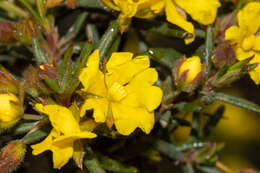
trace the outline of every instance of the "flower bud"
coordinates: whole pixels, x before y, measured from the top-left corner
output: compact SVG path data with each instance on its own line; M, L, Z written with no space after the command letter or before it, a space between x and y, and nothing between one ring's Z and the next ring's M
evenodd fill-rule
M10 93L3 93L5 94L0 94L0 101L1 105L0 106L0 127L5 128L7 128L13 126L20 118L23 112L22 108L18 99L16 96Z
M17 39L21 42L25 44L30 45L32 43L32 39L38 35L39 31L38 27L39 27L33 20L29 19L21 19L16 25L16 29Z
M21 142L20 140L16 140L11 142L4 147L0 153L0 167L1 173L8 173L14 171L20 164L23 161L26 150L26 145Z
M177 65L177 66L176 70L174 74L175 78L175 82L177 86L178 87L183 88L181 89L188 92L197 86L202 76L202 65L199 57L198 56L194 56L190 58L183 58Z

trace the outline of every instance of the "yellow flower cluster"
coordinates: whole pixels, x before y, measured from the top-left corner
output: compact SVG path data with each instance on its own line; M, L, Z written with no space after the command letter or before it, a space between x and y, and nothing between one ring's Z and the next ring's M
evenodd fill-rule
M238 26L232 26L228 28L225 34L225 39L231 42L231 43L235 49L237 59L241 61L242 60L246 59L252 56L254 56L250 63L260 63L260 36L258 35L260 28L260 2L250 2L240 11L239 12L237 16L238 20ZM260 83L260 66L258 65L254 70L250 72L250 76L255 83L258 84Z
M96 122L101 123L105 121L110 128L115 123L116 128L120 134L127 135L131 133L139 126L147 135L154 126L154 110L160 105L162 98L162 90L158 87L152 85L157 81L158 77L157 71L153 68L149 68L150 64L148 56L140 56L133 58L133 53L113 53L106 65L106 70L104 73L99 70L99 52L97 49L89 58L85 68L82 71L79 78L84 87L82 91L86 93L88 96L81 108L80 112L80 116L83 117L86 111L93 109L94 111L93 116ZM53 128L49 135L45 140L38 144L31 146L33 150L33 154L37 155L47 150L51 150L53 153L53 157L54 167L59 169L66 164L73 155L73 146L75 141L84 138L93 138L97 135L88 131L82 131L71 110L65 107L57 105L48 105L36 104L36 110L47 115L53 127Z
M194 28L191 22L189 22L185 19L187 18L186 13L188 13L193 19L201 24L206 25L212 24L215 20L218 8L222 4L217 0L102 0L102 2L110 8L117 11L121 12L120 16L119 21L121 27L121 31L124 32L127 28L130 23L132 17L143 18L152 18L163 13L165 13L168 21L173 24L174 24L182 28L186 31L191 34L191 37L185 39L186 44L190 43L195 39Z

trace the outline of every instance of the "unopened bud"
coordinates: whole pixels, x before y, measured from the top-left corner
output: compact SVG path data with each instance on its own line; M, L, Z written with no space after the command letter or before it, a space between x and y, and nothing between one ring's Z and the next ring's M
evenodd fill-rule
M202 65L199 57L198 56L194 56L190 58L184 58L178 63L175 71L174 70L175 82L177 86L177 87L181 87L184 90L189 91L194 88L198 85L200 80L202 77Z
M5 128L7 128L13 126L20 118L23 113L23 110L18 98L13 94L9 93L2 93L4 94L0 94L0 104L1 102L0 109L0 127Z
M6 70L2 67L0 69L0 92L8 92L17 93L19 89L19 84L17 80Z
M26 145L21 142L20 140L16 140L11 142L4 147L0 153L0 172L3 173L9 173L15 170L20 164L23 161L26 150Z
M23 43L29 45L32 43L32 39L38 35L39 31L38 27L39 27L33 20L29 19L21 19L16 25L16 31L17 29L16 35L18 40Z

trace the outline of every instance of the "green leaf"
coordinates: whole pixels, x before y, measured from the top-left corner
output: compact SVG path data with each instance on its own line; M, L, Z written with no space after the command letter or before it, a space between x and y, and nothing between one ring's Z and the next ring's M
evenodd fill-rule
M200 127L200 113L196 111L196 112L193 113L192 128L192 132L191 130L192 135L199 139L202 138L202 133Z
M152 33L169 37L182 38L184 38L186 34L186 31L174 28L173 25L165 22L160 22L156 20L151 20L137 19L133 21L133 25L138 28L142 29L148 32ZM206 34L205 33L204 31L200 30L195 30L195 34L197 37L201 37L204 38Z
M208 136L217 125L223 116L225 109L225 107L224 106L220 106L214 114L215 115L210 116L210 119L205 126L203 130L203 133L205 137Z
M212 59L211 59L213 52L214 45L213 34L213 30L211 26L208 26L206 34L205 52L205 54L203 58L204 63L206 66L206 75L209 76L210 74L210 73L212 66Z
M68 31L64 37L65 40L69 40L73 38L78 34L84 23L85 22L88 15L88 12L84 12L80 14L77 18L74 24L70 27Z
M89 42L86 42L84 45L84 46L81 52L80 56L77 61L75 65L74 75L72 76L76 77L78 76L81 69L82 68L85 66L89 56L93 49L93 44Z
M166 66L171 69L174 67L176 61L182 57L183 55L183 54L174 49L170 48L159 48L161 49L150 48L147 52L151 59L155 61L160 63L161 64Z
M183 173L195 173L195 172L191 164L187 164L183 166L182 167Z
M113 20L103 36L102 37L99 43L98 47L100 55L100 68L102 68L104 59L105 56L113 44L117 37L120 33L119 32L119 28L118 23L115 19L114 22ZM107 58L109 58L108 56Z
M184 151L197 148L201 148L209 145L209 143L207 142L192 142L188 143L180 144L176 145L176 150L180 151Z
M39 42L36 38L33 38L32 43L33 50L36 60L37 64L46 63L46 64L49 63L47 58Z
M204 166L199 166L198 169L203 172L206 173L224 173L218 169L214 167Z
M105 156L100 156L99 158L101 166L105 169L109 171L121 173L136 173L138 172L137 168L131 166L127 166L117 161Z
M67 50L64 56L64 58L60 67L59 70L58 78L60 86L61 86L61 92L62 92L66 89L68 81L70 81L70 78L72 74L71 71L71 61L69 61L71 58L73 54L74 48L73 50L73 46L70 46Z
M60 88L58 84L56 83L57 82L47 76L45 76L44 80L46 83L51 89L57 93L60 93Z
M199 111L201 108L199 105L191 103L183 102L182 102L175 104L174 107L175 108L179 110L180 111L190 112Z
M245 109L250 110L255 112L260 113L260 106L254 103L239 97L229 95L224 93L218 92L216 92L213 97L216 100L231 104Z
M36 122L28 122L24 121L26 122L22 122L17 125L13 128L12 133L15 135L27 133L29 131L34 127L35 123Z
M23 137L22 140L25 144L31 144L40 140L48 135L50 131L51 130L46 128L42 128L40 129L39 129Z
M85 162L84 160L84 165L86 166L90 173L106 173L106 172L101 166L101 165L98 160L97 157L86 157Z
M33 8L27 0L19 0L28 10L40 24L43 24L42 18L40 16Z
M162 140L157 140L155 144L156 144L156 149L161 153L171 158L171 159L178 160L183 160L183 156L181 152L177 150L175 146L172 144Z
M86 29L87 34L88 38L93 44L95 48L97 47L100 40L100 38L97 28L94 24L87 24Z
M104 10L108 9L99 1L101 0L78 0L77 5L77 7L91 8L95 8Z

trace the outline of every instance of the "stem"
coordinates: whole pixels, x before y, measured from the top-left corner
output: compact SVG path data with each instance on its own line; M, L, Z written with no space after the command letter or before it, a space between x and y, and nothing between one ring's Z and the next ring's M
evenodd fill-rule
M40 120L43 118L41 116L33 114L24 114L23 117L23 119L30 120Z
M0 4L0 8L1 8L14 15L18 17L22 17L27 18L29 17L29 14L25 11L19 7L12 3L7 1L1 1Z
M215 165L216 167L225 173L232 173L234 172L222 163L218 161L215 163Z
M27 1L28 0L20 0L20 1L30 12L36 19L42 26L43 24L43 22L41 18L32 7Z

